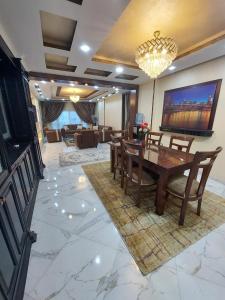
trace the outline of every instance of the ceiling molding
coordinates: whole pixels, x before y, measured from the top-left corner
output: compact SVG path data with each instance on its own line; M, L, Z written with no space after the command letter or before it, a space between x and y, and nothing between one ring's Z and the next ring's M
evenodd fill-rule
M69 83L73 82L77 82L77 84L81 84L81 85L86 83L90 85L96 85L104 87L112 87L114 86L129 90L137 90L140 86L136 84L117 82L113 81L109 81L97 79L93 79L80 77L76 77L64 75L46 73L40 72L36 72L32 71L28 73L29 75L29 79L32 80L36 80L40 81L43 80L48 81L55 80L56 82L69 84Z
M99 70L100 69L87 68L84 72L84 74L90 75L103 77L107 77L113 73L109 71Z
M66 0L75 4L82 5L83 4L83 0Z
M131 75L127 74L120 74L115 77L117 79L130 80L134 80L138 78L138 76Z
M73 41L77 25L77 21L69 18L54 14L44 11L40 11L41 27L42 31L43 45L47 47L70 51L72 46Z
M103 58L96 56L95 55L92 59L92 61L101 63L105 64L114 65L122 65L122 66L134 69L140 70L141 69L137 65L126 63L122 61L117 60L113 60L109 58Z
M214 44L215 43L224 39L225 39L225 31L222 32L199 43L194 45L194 46L189 48L178 54L175 60L179 59L186 56L198 51L207 47Z
M68 57L59 55L57 54L45 53L45 60L46 68L48 69L64 71L71 72L75 72L76 68L77 68L76 66L68 65Z

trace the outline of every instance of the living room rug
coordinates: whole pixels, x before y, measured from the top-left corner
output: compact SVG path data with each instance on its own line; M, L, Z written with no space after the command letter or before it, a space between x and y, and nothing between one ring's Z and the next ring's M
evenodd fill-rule
M59 154L59 164L61 167L70 166L74 165L87 163L89 162L102 161L109 160L110 156L109 147L109 145L105 144L99 144L97 148L93 148L81 149L75 148L75 149L71 151L65 152Z
M67 147L74 147L75 146L75 142L73 138L66 138L62 141L64 141Z
M166 205L165 211L163 216L158 216L154 211L154 203L155 193L148 191L143 196L141 207L139 208L135 206L135 200L133 196L124 195L124 191L120 188L120 184L119 180L114 180L111 172L109 162L103 162L94 164L82 166L85 172L119 231L130 252L137 264L141 272L145 275L157 268L173 257L177 255L186 248L194 243L225 222L225 199L205 190L200 217L196 215L196 206L197 202L193 202L188 205L184 226L179 226L178 222L180 210L180 201L175 198L170 197ZM127 192L131 191L130 187Z

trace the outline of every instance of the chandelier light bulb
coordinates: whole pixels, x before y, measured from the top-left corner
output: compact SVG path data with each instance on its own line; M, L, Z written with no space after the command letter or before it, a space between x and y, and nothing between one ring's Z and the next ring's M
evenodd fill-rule
M160 37L160 31L154 31L154 38L140 45L137 50L135 59L140 68L149 76L152 78L156 78L165 70L171 65L177 54L177 47L173 39L166 37Z
M72 95L74 96L70 96L70 100L75 103L79 101L80 100L80 96L76 95Z

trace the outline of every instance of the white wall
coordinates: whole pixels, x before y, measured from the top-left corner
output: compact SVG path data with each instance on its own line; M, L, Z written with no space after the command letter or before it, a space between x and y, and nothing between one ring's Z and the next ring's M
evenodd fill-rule
M211 174L212 177L225 183L225 132L224 128L225 116L225 57L217 59L186 70L178 72L174 74L157 80L156 84L155 101L153 117L153 130L158 131L161 124L164 95L164 91L194 84L222 78L223 79L213 128L214 134L210 137L196 137L191 150L193 153L198 150L213 150L218 146L222 146L224 150L218 157ZM151 115L152 95L152 86L153 80L144 85L140 86L140 93L138 111L144 113L146 122L150 122ZM170 133L166 133L161 142L165 145L168 145Z
M121 130L122 122L122 95L120 94L116 94L112 96L105 99L105 125L108 126L112 126L114 130ZM102 101L103 102L98 102L98 110L97 108L99 120L99 124L102 125L104 124L104 102Z

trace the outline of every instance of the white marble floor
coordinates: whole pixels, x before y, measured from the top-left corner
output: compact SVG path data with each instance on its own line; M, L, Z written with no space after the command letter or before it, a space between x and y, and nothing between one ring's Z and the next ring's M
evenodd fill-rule
M43 153L43 157L47 167L45 171L45 179L40 182L33 218L32 228L38 235L38 239L32 248L24 300L69 300L73 299L80 300L131 300L135 299L140 300L179 300L214 300L225 299L225 225L220 227L152 273L144 277L140 272L122 240L117 230L111 221L109 216L84 173L80 165L69 167L59 167L58 156L61 151L73 151L73 148L68 148L62 143L46 144ZM206 188L225 197L225 186L210 179ZM108 147L106 144L99 147Z

